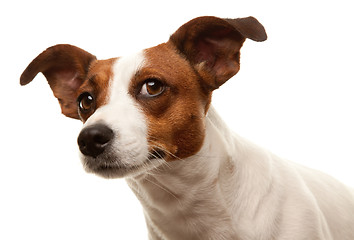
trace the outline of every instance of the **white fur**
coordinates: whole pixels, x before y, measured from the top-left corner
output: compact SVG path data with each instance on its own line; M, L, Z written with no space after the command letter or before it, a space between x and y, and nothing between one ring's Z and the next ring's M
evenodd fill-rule
M184 160L169 163L169 168L164 168L154 174L147 174L127 179L130 186L143 204L151 239L231 239L254 240L279 239L310 240L321 239L354 240L354 195L349 189L330 177L322 173L302 167L280 158L232 133L219 117L212 107L206 119L206 137L202 149L196 155Z
M161 164L161 161L149 161L147 165L147 157L149 154L147 139L147 128L144 116L138 105L128 91L131 80L136 72L143 66L144 62L143 51L126 57L119 58L113 66L113 78L110 80L109 93L107 97L107 104L97 109L95 113L87 120L83 127L98 123L103 123L110 127L115 134L114 139L108 152L97 158L102 158L106 160L110 166L119 166L116 172L103 173L102 176L107 177L121 177L139 172L148 170ZM95 172L94 169L90 168L88 162L99 162L99 159L94 159L81 154L81 158L87 172Z
M113 129L116 135L111 151L116 158L111 161L121 161L124 166L145 166L131 174L125 171L108 177L127 176L127 182L143 205L149 232L150 239L188 240L205 239L219 240L224 239L260 240L264 239L295 240L312 240L319 239L354 240L354 197L350 190L327 175L300 166L280 158L232 133L223 122L211 106L205 121L206 135L202 148L196 155L185 159L162 164L161 161L148 166L144 162L148 153L146 122L138 104L128 93L129 80L144 63L143 53L137 55L119 59L114 67L114 77L111 81L111 88L108 105L100 108L88 120L85 126L103 121Z

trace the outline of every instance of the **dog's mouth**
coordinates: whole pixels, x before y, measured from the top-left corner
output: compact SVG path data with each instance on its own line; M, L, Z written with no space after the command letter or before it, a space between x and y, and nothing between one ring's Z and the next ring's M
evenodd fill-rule
M119 178L131 176L135 176L143 173L148 172L161 166L165 162L164 157L165 159L166 153L162 150L158 149L154 149L149 152L148 156L145 161L141 161L140 163L132 164L125 164L121 162L119 157L106 154L93 159L93 158L84 156L82 160L84 165L85 170L90 173L93 173L105 178Z

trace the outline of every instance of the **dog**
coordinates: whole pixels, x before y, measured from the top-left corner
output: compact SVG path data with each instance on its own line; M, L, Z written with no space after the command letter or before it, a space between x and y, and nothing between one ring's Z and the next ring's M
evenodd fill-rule
M60 105L63 114L70 118L79 119L84 123L78 139L82 163L86 171L107 178L125 177L128 184L143 206L150 239L213 239L264 240L268 239L295 240L312 240L319 239L354 240L354 192L326 174L284 160L231 132L211 104L212 93L238 72L240 68L240 50L246 38L260 43L268 38L264 27L253 17L228 19L206 16L193 19L183 25L164 43L129 56L97 61L95 56L75 46L64 44L56 45L45 50L30 63L21 76L20 83L25 85L32 81L39 72L43 73Z

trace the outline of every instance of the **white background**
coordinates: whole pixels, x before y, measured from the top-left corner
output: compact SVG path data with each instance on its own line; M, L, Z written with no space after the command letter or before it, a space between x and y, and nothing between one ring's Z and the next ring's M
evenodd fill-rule
M208 15L233 18L253 15L265 26L269 38L265 43L246 42L241 53L241 72L215 92L213 101L215 107L234 131L283 157L329 173L347 184L354 186L353 166L354 160L354 96L353 92L354 70L354 15L351 1L336 0L264 1L161 1L87 1L62 0L57 2L47 1L13 1L0 2L0 67L1 71L0 116L0 239L113 239L146 239L146 230L141 207L123 179L107 180L85 173L79 160L76 139L82 123L64 117L43 76L39 74L32 83L25 87L19 87L19 77L30 61L46 48L59 43L69 43L81 47L101 59L120 56L164 42L180 25L197 16Z

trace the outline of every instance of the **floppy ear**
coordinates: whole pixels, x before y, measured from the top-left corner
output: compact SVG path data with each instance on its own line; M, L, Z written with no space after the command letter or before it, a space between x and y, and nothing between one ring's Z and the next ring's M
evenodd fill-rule
M92 61L96 60L96 57L89 53L75 46L64 44L56 45L49 48L36 57L28 66L21 75L20 82L21 85L25 85L31 82L38 73L42 72L46 78L55 96L58 100L61 107L62 113L68 117L79 119L76 100L77 96L77 91L85 79L87 72Z
M246 38L256 41L265 41L267 37L264 27L253 17L230 19L223 19L215 17L199 17L188 22L179 28L169 39L177 48L191 63L203 79L209 88L216 89L239 71L240 65L240 50Z

